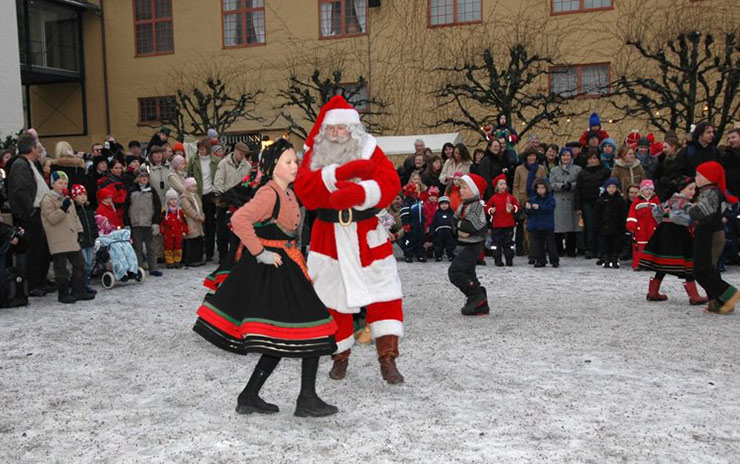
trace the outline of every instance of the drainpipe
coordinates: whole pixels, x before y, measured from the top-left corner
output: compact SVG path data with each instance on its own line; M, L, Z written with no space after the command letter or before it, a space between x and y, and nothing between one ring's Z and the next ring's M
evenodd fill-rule
M104 0L100 0L101 28L102 53L103 69L104 98L105 106L106 135L111 133L110 111L109 104L109 92L108 79L107 60L106 35L105 21Z

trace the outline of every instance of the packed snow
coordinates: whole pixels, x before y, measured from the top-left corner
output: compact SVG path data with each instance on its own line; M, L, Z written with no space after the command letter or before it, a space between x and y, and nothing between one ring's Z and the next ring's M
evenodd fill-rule
M341 409L338 415L317 419L300 419L293 416L300 378L300 361L283 360L262 390L263 399L280 405L279 415L236 415L236 400L258 357L223 353L190 330L205 290L200 284L210 268L165 270L165 276L100 291L96 300L72 305L58 304L54 295L32 300L29 307L0 309L0 463L210 463L231 462L300 463L595 462L737 462L740 448L740 314L721 316L703 314L702 307L691 307L678 279L668 276L662 287L670 299L659 303L645 301L649 273L597 268L592 261L564 258L559 269L534 269L517 257L514 268L478 267L479 276L489 292L490 316L461 317L462 295L447 282L447 263L398 263L404 287L405 329L398 365L407 382L393 387L382 382L373 346L355 346L345 381L329 380L330 358L321 359L318 394ZM740 283L740 269L734 266L723 276L732 283Z

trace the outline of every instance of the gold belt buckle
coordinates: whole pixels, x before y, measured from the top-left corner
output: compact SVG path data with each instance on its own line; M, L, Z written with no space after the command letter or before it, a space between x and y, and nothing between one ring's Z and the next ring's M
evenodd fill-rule
M348 226L352 223L353 217L353 211L350 207L350 209L338 211L338 221L340 225L344 226ZM343 218L343 213L344 211L348 211L348 218L345 222Z

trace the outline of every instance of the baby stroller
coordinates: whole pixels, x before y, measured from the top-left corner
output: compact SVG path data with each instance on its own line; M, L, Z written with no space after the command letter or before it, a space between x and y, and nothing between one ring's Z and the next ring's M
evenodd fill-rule
M95 254L92 275L96 277L100 276L102 287L106 289L111 289L118 283L132 280L142 283L145 279L145 272L138 264L135 252L130 241L130 229L118 229L96 239L94 250Z

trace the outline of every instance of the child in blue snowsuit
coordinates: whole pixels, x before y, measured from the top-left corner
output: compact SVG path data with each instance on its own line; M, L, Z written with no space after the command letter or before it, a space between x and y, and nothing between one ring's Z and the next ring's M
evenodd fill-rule
M552 267L559 267L559 257L555 246L554 233L554 220L555 200L551 192L549 184L546 180L538 178L533 183L533 189L536 193L531 196L525 206L526 213L529 218L527 225L527 229L530 233L531 241L533 243L535 262L534 267L538 268L545 267L546 252Z
M453 261L456 244L457 240L453 230L454 222L454 213L450 208L450 200L446 195L438 199L439 207L430 226L429 231L433 239L435 259L437 262L442 261L444 252L446 252L449 262Z
M425 221L422 202L418 200L419 194L416 185L411 183L404 186L404 196L403 205L400 211L400 216L403 224L404 236L401 244L407 264L412 262L415 255L419 262L426 262L426 254L424 248L424 229Z

